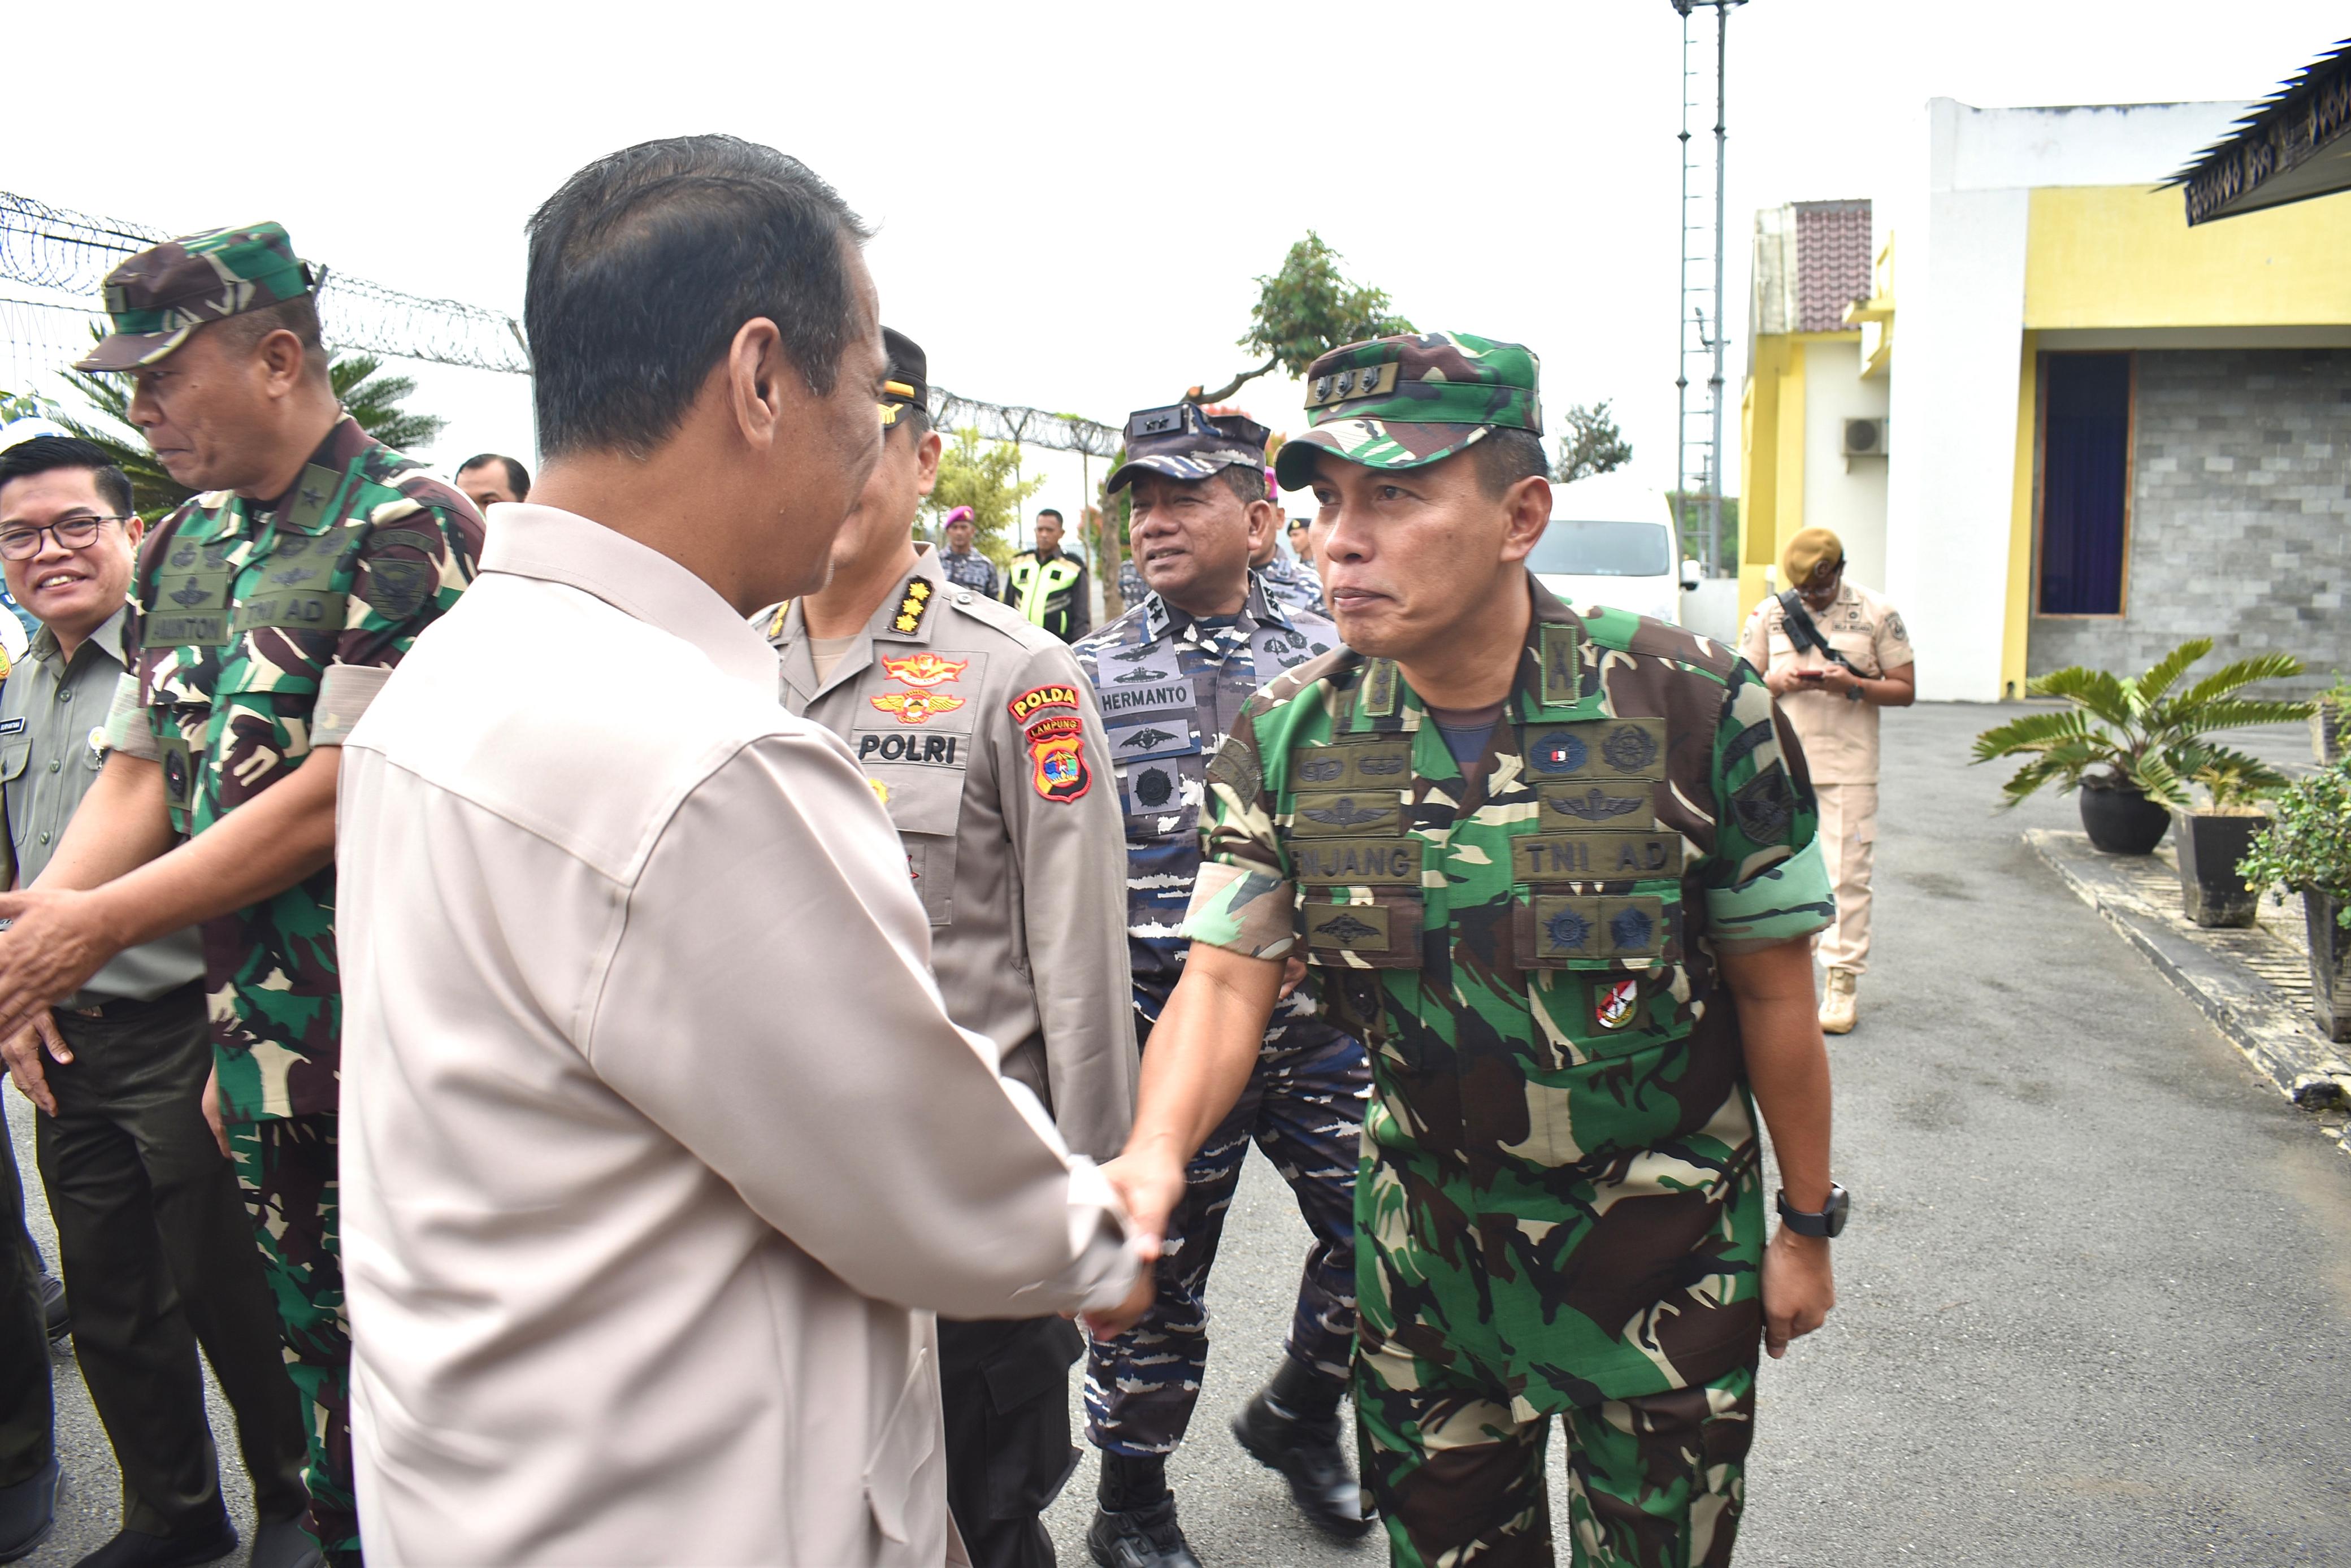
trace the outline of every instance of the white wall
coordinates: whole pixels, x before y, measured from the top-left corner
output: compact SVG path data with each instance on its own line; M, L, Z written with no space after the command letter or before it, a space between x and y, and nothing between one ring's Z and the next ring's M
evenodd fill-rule
M2245 107L2235 102L1984 110L1939 98L1927 105L1918 184L1889 203L1897 232L1897 342L1893 360L1885 589L1907 616L1920 652L1920 696L1937 700L1999 700L2018 439L2017 418L2030 187L2043 185L2154 183L2221 134Z
M1849 418L1883 417L1888 413L1889 378L1861 379L1859 344L1841 341L1812 341L1805 346L1803 508L1804 526L1832 528L1844 543L1851 581L1879 589L1885 582L1887 457L1845 458L1843 455L1844 422Z

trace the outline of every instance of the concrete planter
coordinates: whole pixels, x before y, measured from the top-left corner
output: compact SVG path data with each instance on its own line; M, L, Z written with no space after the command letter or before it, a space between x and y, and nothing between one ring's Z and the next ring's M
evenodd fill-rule
M2316 891L2306 891L2304 895L2312 975L2314 1009L2320 1030L2331 1041L2351 1040L2351 932L2338 923L2337 915L2344 901Z
M2202 927L2252 927L2255 923L2260 895L2237 872L2238 863L2250 850L2252 839L2268 821L2263 815L2177 813L2176 847L2184 915Z
M2332 698L2316 699L2309 722L2314 757L2322 765L2330 765L2342 759L2345 754L2346 722L2351 720L2343 703Z

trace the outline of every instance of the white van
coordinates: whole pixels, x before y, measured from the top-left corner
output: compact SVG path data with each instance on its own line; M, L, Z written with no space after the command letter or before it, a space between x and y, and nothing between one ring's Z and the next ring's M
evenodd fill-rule
M1662 491L1603 476L1552 488L1552 517L1527 563L1547 590L1572 606L1603 605L1681 624L1683 593L1698 586L1700 564L1679 558L1668 500Z

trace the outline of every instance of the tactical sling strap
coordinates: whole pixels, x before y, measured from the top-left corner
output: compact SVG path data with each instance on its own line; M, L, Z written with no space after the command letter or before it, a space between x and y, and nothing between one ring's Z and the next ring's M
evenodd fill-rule
M1792 643L1800 653L1808 648L1815 649L1858 679L1867 678L1844 656L1830 645L1813 620L1797 590L1790 589L1776 596L1783 611L1784 623ZM1847 687L1845 696L1848 701L1861 701L1862 694L1858 687Z

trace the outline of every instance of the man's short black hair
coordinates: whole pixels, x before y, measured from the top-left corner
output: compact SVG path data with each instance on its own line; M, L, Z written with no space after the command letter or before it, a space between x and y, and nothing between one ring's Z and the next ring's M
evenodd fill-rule
M503 464L507 481L508 487L517 498L528 497L531 479L527 468L516 459L497 454L486 453L475 455L459 465L455 472L458 476L493 463Z
M616 450L644 457L674 433L714 366L746 320L773 320L791 363L816 395L830 395L858 312L847 246L863 243L870 232L833 189L795 158L731 136L704 135L645 142L600 159L571 176L529 220L525 313L541 454L551 458L579 450Z
M0 489L17 479L62 469L78 469L91 472L98 491L113 515L129 516L133 513L133 493L130 478L105 450L87 441L68 437L43 436L26 441L0 454Z
M1040 508L1035 517L1040 521L1048 517L1051 517L1058 523L1066 528L1066 521L1062 513L1054 507Z
M896 421L890 428L893 432L903 429L906 432L910 441L918 444L933 427L926 409L912 404L901 405Z
M1527 477L1547 476L1551 471L1548 455L1538 434L1520 429L1494 429L1469 448L1482 491L1489 497L1499 497L1516 483Z
M1219 470L1219 476L1244 505L1269 499L1268 486L1262 469L1235 462Z

